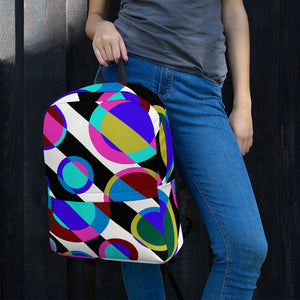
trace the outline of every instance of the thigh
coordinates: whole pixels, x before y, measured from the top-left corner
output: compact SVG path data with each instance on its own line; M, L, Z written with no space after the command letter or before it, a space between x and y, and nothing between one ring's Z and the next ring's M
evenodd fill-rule
M175 162L201 212L210 237L213 249L227 249L228 253L231 245L237 242L247 244L252 238L252 241L265 239L260 217L254 194L245 164L234 135L230 127L228 118L224 109L225 107L221 95L221 87L198 76L192 76L174 72L172 90L163 101L166 107L172 135L175 155Z
M254 194L244 161L233 133L229 125L229 120L225 111L225 106L222 100L221 86L204 78L195 75L168 69L134 57L130 57L126 65L128 82L139 82L160 96L166 108L173 140L175 162L196 203L199 208L207 228L213 249L220 248L229 250L229 243L235 240L239 242L265 238ZM117 81L117 65L113 63L107 67L103 67L103 73L105 82Z

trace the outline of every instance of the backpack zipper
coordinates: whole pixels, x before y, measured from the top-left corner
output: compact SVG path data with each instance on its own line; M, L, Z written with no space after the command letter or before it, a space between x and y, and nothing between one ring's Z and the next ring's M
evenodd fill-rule
M54 201L52 197L51 200L51 209L50 222L50 226L53 227L54 226L53 219L53 215L54 205Z

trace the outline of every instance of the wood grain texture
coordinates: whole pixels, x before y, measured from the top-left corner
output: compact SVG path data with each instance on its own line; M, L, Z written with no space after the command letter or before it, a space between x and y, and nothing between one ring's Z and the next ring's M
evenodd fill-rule
M85 26L87 18L88 9L87 0L77 0L75 1L67 1L67 34L66 38L67 44L67 90L70 91L93 83L93 80L98 68L98 63L92 48L92 41L85 35Z
M278 255L279 260L278 267L279 273L278 288L279 288L278 295L280 299L286 297L292 299L300 295L299 291L300 289L299 284L295 284L299 278L299 273L300 261L297 254L300 250L299 219L299 200L300 196L299 191L300 180L299 173L299 155L300 151L299 142L299 132L295 131L299 128L299 101L300 91L299 86L300 78L299 74L300 68L299 52L300 5L299 1L280 1L280 24L279 35L280 39L279 50L280 55L279 68L279 107L280 113L279 118L280 122L279 135L280 142L279 147L279 171L280 175L279 190L279 206L280 213L278 222L280 227L280 233L279 237L280 245Z
M265 1L245 1L245 5L248 13L251 41L251 82L252 104L252 113L254 132L254 137L253 146L248 154L244 158L253 187L265 232L269 247L267 256L261 270L261 275L257 283L257 288L254 294L254 299L278 299L278 285L272 284L279 281L278 267L277 263L278 259L280 226L278 221L280 216L279 203L279 187L281 174L279 172L278 160L279 156L279 131L280 121L279 117L280 113L279 102L279 65L280 55L278 46L280 42L279 31L280 1L267 0Z
M24 252L24 262L25 298L31 299L62 298L67 298L68 293L67 284L67 258L52 254L49 245L47 202L47 194L45 174L43 159L42 132L44 114L51 103L66 92L66 8L65 1L56 0L50 1L44 0L40 1L24 0L24 94L23 98L24 106L24 198L24 233L25 237Z
M1 203L1 251L1 290L0 299L21 298L24 294L24 236L23 232L24 228L24 191L23 168L23 148L24 132L23 128L24 112L22 97L23 67L23 61L22 57L23 47L22 23L23 15L22 1L5 0L0 2L0 18L1 22L0 29L0 66L1 120L1 179L0 183Z

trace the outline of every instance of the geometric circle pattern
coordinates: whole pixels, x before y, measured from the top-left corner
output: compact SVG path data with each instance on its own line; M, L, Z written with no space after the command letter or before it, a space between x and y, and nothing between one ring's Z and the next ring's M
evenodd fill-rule
M103 258L127 260L137 260L138 258L138 252L134 246L129 242L125 240L121 239L115 239L110 239L105 241L100 245L99 250L99 256Z
M144 245L153 250L162 251L167 250L165 240L160 210L158 207L152 207L144 210L139 213L133 220L131 224L131 230L134 237L140 242Z
M152 122L147 112L139 105L130 101L118 100L114 101L106 101L99 104L92 114L89 121L89 134L92 142L97 151L107 159L116 163L127 164L135 164L153 157L156 153L155 144L155 135Z
M69 192L75 194L80 194L86 192L90 188L93 183L94 177L94 173L92 168L90 164L86 160L81 157L77 156L70 156L63 159L60 163L57 170L57 175L60 182L63 187Z
M87 258L100 258L124 261L132 261L158 263L165 263L173 257L181 247L183 242L175 193L174 163L171 133L166 111L160 99L149 90L139 84L115 83L106 83L93 85L70 93L56 101L49 108L44 119L43 141L48 193L48 211L50 239L50 248L56 253L67 256Z
M128 168L119 172L112 177L107 184L104 192L105 194L104 199L108 202L112 200L116 202L130 200L138 200L150 198L157 193L157 181L156 174L152 170L144 168L138 167Z
M59 106L53 105L55 106L50 106L45 116L44 123L43 138L43 142L44 150L48 150L53 148L59 145L63 140L66 135L67 130L67 126L66 119L61 111L58 107Z

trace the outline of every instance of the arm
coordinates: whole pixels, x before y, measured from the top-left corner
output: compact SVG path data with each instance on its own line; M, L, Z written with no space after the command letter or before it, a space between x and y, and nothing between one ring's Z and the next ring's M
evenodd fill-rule
M252 104L251 102L249 72L250 59L249 34L248 18L243 4L243 0L222 0L222 19L224 26L224 31L226 38L227 54L230 70L231 70L234 96L233 103L233 108L229 118L231 127L239 145L242 155L245 155L249 150L253 142L253 129L251 111Z
M107 66L107 62L112 61L118 62L121 56L126 61L128 60L126 47L124 42L121 36L115 27L113 23L106 20L109 10L110 0L89 0L89 7L88 18L86 24L85 31L88 37L93 40L92 46L96 57L101 65Z

